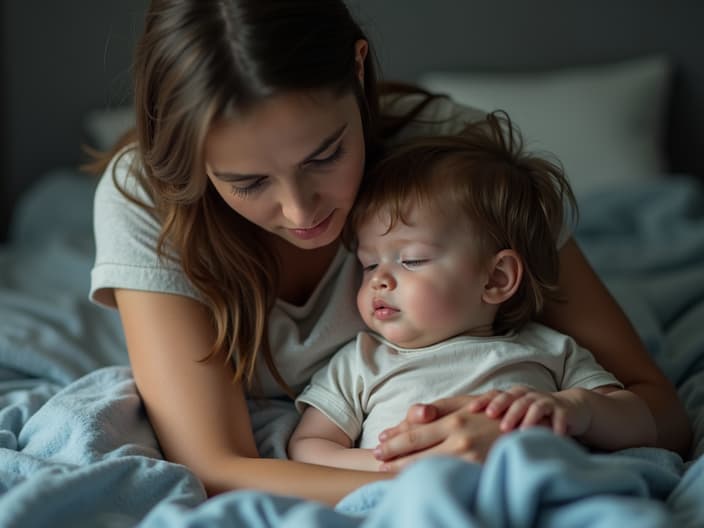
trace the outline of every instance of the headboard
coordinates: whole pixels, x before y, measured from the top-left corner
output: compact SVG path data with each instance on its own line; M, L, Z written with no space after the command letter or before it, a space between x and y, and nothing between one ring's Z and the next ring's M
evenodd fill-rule
M664 52L673 59L676 70L669 118L667 147L672 170L704 176L704 135L700 131L704 122L704 40L699 36L704 19L704 2L693 0L666 2L659 0L592 0L588 2L566 2L562 0L405 0L401 2L370 0L347 0L374 43L385 78L414 81L423 71L440 70L524 71L619 60L654 52ZM0 138L3 144L0 153L0 233L4 232L9 213L19 194L43 173L58 166L76 165L81 159L82 121L89 110L120 105L129 99L130 63L133 43L140 30L147 0L122 0L118 2L96 2L92 0L63 0L59 2L25 0L0 3L0 64L3 82L0 91Z

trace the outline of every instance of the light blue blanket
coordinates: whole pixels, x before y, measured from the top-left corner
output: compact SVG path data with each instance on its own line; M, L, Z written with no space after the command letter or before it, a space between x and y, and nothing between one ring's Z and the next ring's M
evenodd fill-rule
M0 249L0 526L137 526L150 527L223 526L369 527L476 526L704 527L704 456L704 417L704 191L683 177L590 198L581 204L581 221L577 235L581 246L634 323L658 363L677 386L690 415L695 432L693 460L684 461L665 450L640 448L607 455L590 454L577 444L539 429L507 435L498 442L483 466L446 458L425 459L390 481L363 487L345 498L335 509L313 502L247 491L227 493L207 501L201 484L186 467L164 461L131 378L117 314L94 307L86 300L92 256L90 217L92 184L70 173L54 174L25 199L13 224L12 243ZM288 403L274 402L266 407L251 407L257 440L264 454L279 456L296 417Z

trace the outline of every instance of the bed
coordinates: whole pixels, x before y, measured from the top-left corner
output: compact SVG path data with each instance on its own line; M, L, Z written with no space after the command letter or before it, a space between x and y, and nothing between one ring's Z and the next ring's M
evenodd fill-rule
M82 140L100 148L109 144L131 121L126 92L105 99L126 67L125 57L98 60L86 83L99 94L63 93L63 113L46 125L46 135L32 138L35 158L23 173L25 147L11 120L3 123L3 138L15 138L4 151L2 183L7 216L6 239L0 246L0 526L172 526L321 526L579 526L704 527L704 174L702 125L704 118L704 50L698 35L704 8L699 2L609 1L564 4L558 0L476 2L408 0L402 13L385 2L361 1L349 2L382 51L378 55L386 76L413 81L484 109L505 108L523 130L529 147L554 153L563 162L576 190L581 214L574 234L588 258L628 315L652 355L677 388L695 432L691 451L685 458L662 449L638 448L607 454L590 453L576 443L537 429L503 436L482 466L442 457L419 462L393 480L360 488L332 508L316 503L250 491L230 492L207 501L200 482L187 468L164 460L134 385L117 314L92 305L87 298L93 256L92 195L96 181L76 169ZM52 27L75 27L75 17L88 16L122 43L135 33L144 2L127 2L126 14L97 12L88 0L52 14ZM271 456L279 453L292 423L290 407L273 405L254 419L261 452ZM32 2L3 7L2 28L17 36L32 23ZM9 86L2 93L4 107L32 109L25 97L37 96ZM4 47L2 59L5 69L26 58L17 47ZM56 60L47 52L32 57L36 76ZM96 34L78 33L69 49L96 42ZM91 70L91 62L65 65L67 76ZM52 133L69 143L62 153L51 151ZM52 53L66 53L70 43L52 39Z

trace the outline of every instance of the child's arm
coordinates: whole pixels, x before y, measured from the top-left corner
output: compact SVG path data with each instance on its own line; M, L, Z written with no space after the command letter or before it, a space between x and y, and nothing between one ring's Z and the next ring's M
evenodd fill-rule
M604 386L592 390L574 388L552 393L532 391L520 386L506 392L491 392L477 398L471 405L473 411L485 410L487 415L496 418L501 417L501 430L508 431L520 427L527 427L540 424L547 420L557 434L567 434L575 437L587 445L608 450L614 450L628 447L656 445L657 439L654 419L647 405L634 393L611 386Z
M342 430L315 407L308 406L303 413L300 421L289 440L288 447L288 455L292 460L341 468L371 471L378 471L381 463L373 457L371 450L352 447L353 441Z

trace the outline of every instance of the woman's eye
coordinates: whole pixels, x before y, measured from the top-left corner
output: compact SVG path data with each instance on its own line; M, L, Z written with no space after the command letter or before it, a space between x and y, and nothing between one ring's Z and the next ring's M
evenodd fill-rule
M312 159L306 162L306 165L317 166L324 166L333 163L338 160L343 156L345 152L341 143L340 143L333 153L323 158L318 158Z
M233 184L231 186L231 193L241 198L247 198L256 193L257 192L262 190L265 183L264 178L261 178L248 185L244 186L240 186Z
M406 259L401 261L402 264L405 268L410 269L416 268L425 264L430 260L428 259Z
M363 272L365 273L369 272L373 270L377 267L377 264L368 264L370 265L363 266Z

